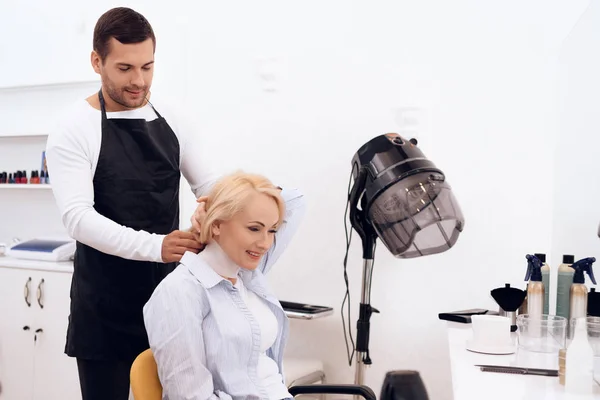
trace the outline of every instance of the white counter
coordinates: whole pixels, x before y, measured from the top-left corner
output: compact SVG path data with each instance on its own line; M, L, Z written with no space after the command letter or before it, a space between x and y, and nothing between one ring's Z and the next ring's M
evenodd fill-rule
M65 262L61 262L41 261L20 259L4 256L0 256L0 267L45 271L54 272L73 273L73 262L69 261Z
M596 384L593 396L585 397L570 397L564 391L564 386L560 385L558 377L548 377L529 375L520 375L490 372L482 372L476 365L489 365L512 366L551 369L558 369L558 356L517 350L516 354L506 355L489 355L476 353L466 350L466 343L472 336L471 324L466 324L447 322L447 327L454 396L454 400L479 399L511 399L544 400L583 399L600 399L600 385ZM600 371L597 361L596 366L596 377ZM517 334L512 334L515 340Z

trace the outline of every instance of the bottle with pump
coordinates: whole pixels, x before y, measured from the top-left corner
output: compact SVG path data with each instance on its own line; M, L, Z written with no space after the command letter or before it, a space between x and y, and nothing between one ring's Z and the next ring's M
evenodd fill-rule
M563 255L562 264L558 267L557 278L556 314L556 315L569 319L569 304L570 290L573 280L574 270L570 267L574 262L574 255Z
M545 294L544 285L542 281L542 272L541 274L542 263L538 257L528 254L526 257L528 261L528 266L525 281L529 281L527 289L527 312L530 316L539 317L543 314L544 308L544 300Z
M545 315L549 315L549 306L550 284L550 271L551 271L550 267L546 262L546 254L542 253L536 253L535 256L541 261L542 265L541 270L542 276L542 280L544 287L545 294L544 299L544 308L543 312Z
M594 277L592 266L596 259L594 257L590 257L579 260L572 265L574 272L573 282L570 289L570 297L569 301L570 305L569 320L587 317L588 289L585 283L585 277L584 273L588 274L592 282L596 285L596 281Z
M575 325L575 329L574 338L566 350L565 369L565 389L568 394L589 395L593 393L594 378L593 374L594 366L594 353L588 339L587 324L585 318L577 318Z

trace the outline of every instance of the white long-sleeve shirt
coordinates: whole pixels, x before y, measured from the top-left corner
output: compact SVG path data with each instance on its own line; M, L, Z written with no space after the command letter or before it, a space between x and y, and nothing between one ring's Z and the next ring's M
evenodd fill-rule
M102 140L101 123L101 111L94 108L85 100L80 100L67 109L64 115L59 118L55 127L48 136L46 151L46 157L53 193L64 225L72 238L105 253L132 260L162 262L162 243L165 236L136 230L119 224L99 214L94 208L94 195L93 178L96 170ZM179 140L180 148L180 170L197 197L205 194L218 176L204 161L202 154L206 151L201 144L201 137L194 134L192 127L166 105L151 98L152 103L158 112L165 118ZM149 104L141 108L129 111L107 113L107 118L128 118L152 120L158 117Z
M276 342L278 331L278 321L272 310L268 306L257 294L249 290L243 285L243 281L240 278L235 285L240 291L242 298L259 325L261 341L260 342L257 370L257 377L265 388L270 400L279 400L291 397L284 383L283 377L275 360L267 354L269 350Z

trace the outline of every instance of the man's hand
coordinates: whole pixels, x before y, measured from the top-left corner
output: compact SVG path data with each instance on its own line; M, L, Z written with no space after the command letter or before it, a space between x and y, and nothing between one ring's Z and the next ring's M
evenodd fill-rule
M161 255L164 263L179 262L186 251L192 252L196 254L204 247L196 238L192 232L188 232L177 230L167 235L164 239L162 245L162 250Z
M191 230L196 236L196 240L199 240L199 236L201 229L202 224L203 224L206 217L206 206L207 196L200 196L197 200L198 205L191 219L192 228Z

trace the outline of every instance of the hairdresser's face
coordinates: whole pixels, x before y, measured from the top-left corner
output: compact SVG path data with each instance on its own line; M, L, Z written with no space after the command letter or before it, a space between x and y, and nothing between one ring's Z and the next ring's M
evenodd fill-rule
M217 223L213 229L214 238L231 260L243 269L254 270L259 264L260 260L273 244L276 225L279 219L279 211L276 201L264 194L256 192L250 196L244 209L228 221Z
M152 39L148 39L143 42L131 44L124 44L111 37L109 44L109 52L105 59L101 60L97 53L92 52L92 64L96 72L101 75L105 98L108 106L115 111L137 108L145 104L146 98L152 83L154 58L154 45Z

